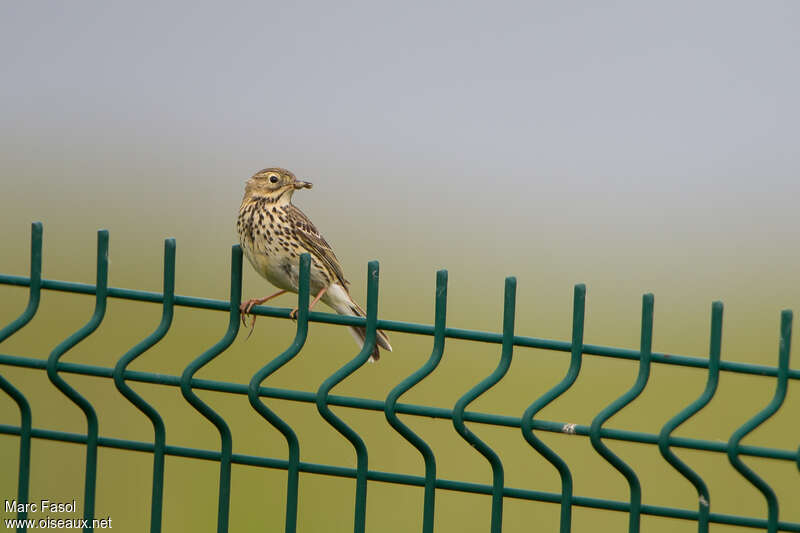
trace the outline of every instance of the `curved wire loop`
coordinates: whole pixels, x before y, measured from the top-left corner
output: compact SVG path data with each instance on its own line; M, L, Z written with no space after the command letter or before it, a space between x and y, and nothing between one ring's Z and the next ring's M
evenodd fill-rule
M18 471L18 478L17 501L23 504L29 503L30 463L32 416L30 405L23 393L0 374L0 388L10 396L17 405L20 413L20 449ZM29 299L26 308L19 317L0 330L0 342L5 340L29 323L39 308L41 293L42 267L42 238L43 228L41 222L33 222L31 229L30 279ZM17 512L17 519L24 522L27 518L27 506L22 505Z
M362 438L340 418L331 411L328 402L328 397L332 388L341 382L366 363L375 346L376 334L379 270L379 265L377 261L370 261L368 265L367 287L366 331L364 343L360 352L350 361L335 372L322 383L317 392L316 399L316 405L319 413L330 425L351 442L356 452L357 463L356 474L356 489L354 523L354 533L364 533L366 521L366 506L368 459L367 448Z
M719 380L721 350L723 303L718 301L712 304L712 310L709 365L708 377L705 389L697 399L667 422L663 427L659 436L658 445L662 456L694 486L698 495L698 533L706 533L709 528L710 502L710 495L706 484L703 479L671 450L669 439L674 430L705 407L710 401L716 392Z
M175 289L175 262L176 246L175 239L165 239L164 248L163 296L163 304L161 320L155 331L137 344L119 359L113 370L113 377L116 388L138 409L149 418L153 426L154 433L153 469L150 532L157 533L161 531L162 523L165 453L166 440L165 426L162 418L154 407L149 404L128 385L125 380L125 372L128 366L138 357L157 343L165 336L171 325L174 313Z
M434 326L434 339L433 348L430 356L423 366L402 381L390 391L385 401L384 412L387 420L390 425L416 448L420 451L424 461L425 469L425 478L423 508L423 533L432 533L434 525L436 466L434 453L428 444L397 417L396 406L400 396L422 381L426 377L432 373L441 360L443 353L445 340L447 293L447 270L438 270L436 280L435 319Z
M109 235L107 230L99 230L97 239L96 298L94 313L85 325L69 337L56 346L48 358L46 368L48 377L55 386L84 412L87 422L86 459L83 517L90 525L94 517L96 488L98 433L98 421L96 413L90 402L80 394L61 377L58 372L59 359L68 351L95 331L102 321L105 315L108 291L108 253ZM85 527L84 531L91 531L91 527Z
M781 316L779 359L777 367L721 361L722 303L713 304L709 359L652 353L653 296L643 296L641 342L639 351L583 344L585 288L576 285L571 343L514 336L516 279L507 277L502 334L445 328L447 271L437 272L436 319L434 326L377 320L378 263L369 263L366 320L308 312L309 256L301 257L297 334L289 349L259 370L248 385L193 378L197 372L231 344L239 330L239 305L241 301L242 252L239 246L232 247L230 301L174 295L175 243L170 239L165 242L163 294L108 287L108 231L99 230L97 245L97 280L94 285L42 279L42 224L32 224L30 277L0 275L0 283L30 287L28 303L21 316L0 330L0 343L27 325L39 308L42 289L95 295L94 313L86 324L56 346L47 359L0 354L0 364L46 370L51 383L83 411L87 424L86 435L33 427L30 406L25 396L1 375L0 388L16 402L21 416L20 427L0 423L1 434L21 435L17 503L24 504L29 498L31 437L86 445L83 518L91 524L95 509L98 446L154 453L151 531L161 530L165 454L220 462L218 532L228 532L232 463L270 468L288 468L287 531L296 530L298 471L356 479L355 532L365 532L367 479L425 488L423 531L433 530L435 488L492 496L492 532L501 531L503 495L529 500L561 503L561 532L570 530L571 506L629 512L629 531L639 532L641 514L698 521L698 530L707 531L709 522L779 531L800 531L800 524L779 521L779 502L773 489L742 461L742 456L774 458L800 466L800 452L745 445L740 442L779 410L786 398L788 379L800 379L800 371L790 368L792 313L785 310ZM499 382L509 369L514 344L572 352L570 366L563 380L527 408L522 418L466 411L468 405ZM263 381L300 352L307 338L309 317L321 322L366 325L365 344L357 356L323 382L317 393L262 387ZM537 420L536 415L572 385L580 371L582 353L639 361L639 374L632 388L595 416L590 427ZM603 424L635 399L647 385L651 361L708 369L707 385L700 397L668 421L658 434L603 428ZM434 347L428 362L391 390L385 401L330 395L331 389L363 365L375 347L377 325L398 331L434 336ZM398 403L401 396L428 376L441 361L446 336L502 344L501 358L496 370L460 398L452 410ZM672 436L676 429L706 406L716 392L720 370L776 377L776 391L770 403L733 433L727 443ZM187 366L180 377L127 370L133 360L162 339L171 325L174 304L230 312L229 326L222 339ZM162 318L155 331L122 356L113 368L62 362L63 355L94 332L104 319L108 296L163 304ZM625 476L630 488L630 502L572 496L572 478L565 462L540 441L532 429L588 435L595 450ZM658 445L663 457L696 487L700 502L699 511L641 504L641 487L635 472L605 445L603 438ZM497 454L466 427L466 421L521 429L526 440L560 470L562 494L505 487L503 466ZM702 478L675 455L674 447L727 454L731 465L764 495L768 511L767 519L711 513L709 492ZM267 397L315 403L322 417L353 444L357 459L357 468L299 462L299 445L294 431L272 412L260 398ZM367 449L361 437L329 409L333 405L384 412L388 422L423 454L425 477L367 470ZM489 461L494 476L492 485L437 479L435 458L430 446L399 419L398 413L452 420L456 431ZM283 433L289 445L289 461L232 453L232 435L225 421L195 394L195 389L247 395L254 409ZM128 386L130 380L179 387L185 399L220 431L221 451L166 446L164 423L158 413ZM65 372L113 379L118 390L150 419L154 428L154 443L98 436L98 418L92 405L62 378ZM262 308L256 313L286 317L286 310ZM25 505L18 505L17 518L26 519Z
M218 533L227 533L229 525L231 471L232 443L231 431L223 418L197 396L192 389L192 380L195 373L230 346L238 333L240 321L239 306L241 302L242 274L242 251L240 245L233 245L231 252L231 270L229 323L226 332L218 342L194 360L184 369L180 381L180 386L183 396L190 404L216 427L220 435L221 442L220 459L220 477L218 503L218 516L217 529Z
M563 380L552 388L529 406L521 417L521 429L523 437L557 469L560 475L562 484L560 524L560 533L567 533L571 532L571 522L573 487L572 475L565 461L534 434L533 429L533 422L536 414L560 396L572 386L579 374L582 360L583 339L585 314L585 301L586 289L584 284L579 284L574 287L573 309L572 342L570 365Z
M259 370L250 380L248 388L248 398L253 408L266 420L283 434L288 444L287 493L285 528L286 533L296 532L297 517L300 455L299 446L299 441L293 429L282 419L270 409L266 405L260 397L260 388L263 381L277 370L285 365L300 352L306 341L308 333L309 294L310 276L310 257L309 253L302 253L299 259L299 274L297 328L294 340L286 350Z
M778 374L776 382L776 390L772 400L767 406L733 433L728 442L727 453L729 461L734 468L763 494L766 500L768 509L767 526L768 533L776 533L778 529L779 506L775 492L767 483L742 461L739 455L739 449L741 440L777 412L783 403L787 390L790 359L792 324L793 315L791 310L785 310L781 313L780 340L778 366Z
M31 321L38 309L41 297L42 273L42 245L43 227L41 222L34 222L31 226L30 274L30 286L28 302L26 308L19 317L0 330L0 342L2 342L15 333Z
M505 283L503 328L503 338L500 361L494 371L462 396L456 403L453 409L453 424L455 429L470 445L474 447L487 459L491 466L493 474L492 494L491 533L500 533L502 528L503 495L504 487L504 472L501 460L493 450L466 427L464 420L464 413L467 406L490 388L498 383L507 372L511 362L513 349L514 335L516 289L516 277L507 277Z
M600 412L592 421L589 433L591 443L595 450L622 474L628 482L630 490L629 533L638 533L640 529L641 501L641 485L633 469L623 461L604 444L601 438L600 432L604 423L639 396L645 387L649 377L652 349L654 297L651 293L643 296L639 372L636 380L632 388Z

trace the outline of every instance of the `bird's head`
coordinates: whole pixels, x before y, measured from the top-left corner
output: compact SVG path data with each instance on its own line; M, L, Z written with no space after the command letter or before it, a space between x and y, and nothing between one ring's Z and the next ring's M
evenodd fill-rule
M256 173L247 181L245 191L245 196L262 196L267 197L275 202L285 199L286 201L290 200L294 191L298 189L311 188L312 184L309 182L298 180L293 173L288 170L277 167L263 169Z

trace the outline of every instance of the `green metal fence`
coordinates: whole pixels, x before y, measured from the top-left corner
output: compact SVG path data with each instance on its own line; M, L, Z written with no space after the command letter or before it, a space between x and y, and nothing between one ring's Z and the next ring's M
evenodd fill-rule
M503 332L494 333L446 327L447 271L437 272L434 326L377 319L379 263L368 263L366 319L308 311L309 256L301 256L296 337L290 347L259 370L247 384L194 378L197 372L232 344L238 332L242 279L242 254L238 245L233 247L231 257L230 301L175 295L175 241L165 241L163 293L108 287L108 232L99 230L97 245L97 280L95 285L42 279L42 224L32 224L31 276L0 275L1 284L30 287L29 303L20 317L0 330L0 343L24 327L37 312L42 289L96 295L95 310L87 324L59 344L46 359L0 353L0 365L45 370L50 381L86 414L86 433L73 433L33 427L31 409L25 396L0 373L0 387L19 406L20 424L0 424L0 433L19 435L18 503L28 502L32 438L85 444L86 455L83 517L90 525L94 514L98 446L153 454L153 463L150 531L161 532L165 454L219 462L218 532L228 531L232 463L287 471L285 531L296 530L299 472L355 478L354 531L364 532L368 481L424 487L422 532L434 532L434 502L437 490L491 495L490 531L501 532L504 497L560 504L560 532L571 530L573 506L628 513L630 533L639 531L641 514L695 521L700 532L708 531L710 522L777 531L800 531L800 523L779 520L779 500L771 486L743 461L743 456L768 458L783 462L787 468L800 469L800 451L743 445L740 441L778 411L784 401L789 380L800 380L800 370L789 369L792 311L781 312L778 367L721 361L722 302L712 304L709 359L652 352L653 295L643 296L640 350L631 350L583 343L585 287L577 284L574 292L572 340L567 342L515 335L515 277L506 278ZM694 402L671 418L657 435L603 427L607 420L635 399L646 387L652 363L707 369L707 387ZM301 352L307 337L309 321L346 325L366 325L366 342L358 355L324 381L316 393L263 386L263 381ZM490 414L466 410L472 402L499 382L508 371L515 345L570 353L570 365L563 380L531 404L520 416ZM331 394L333 388L365 364L374 345L376 328L433 337L433 351L424 365L393 388L384 401ZM773 400L723 442L671 436L674 430L705 407L715 394L721 371L776 378ZM638 377L630 389L605 408L586 426L537 419L537 413L568 390L578 377L583 354L637 361ZM502 345L500 361L492 373L466 392L451 410L398 402L404 394L428 376L441 361L447 337ZM102 322L108 297L163 304L163 315L157 328L110 367L61 362L62 355L93 333ZM188 365L180 376L127 370L131 362L162 339L170 327L175 306L228 312L228 329L218 342ZM697 490L698 508L686 509L642 504L641 486L635 471L604 444L607 439L656 445L664 458ZM425 467L424 477L368 469L368 449L360 436L331 410L330 405L384 412L389 424L421 452ZM536 435L542 431L588 437L594 449L626 478L630 490L628 502L574 495L570 469L565 461ZM672 451L674 447L726 454L731 465L765 497L766 518L712 513L710 492L701 476ZM493 472L491 485L437 478L435 455L430 446L397 416L401 414L451 420L457 433L487 459ZM272 398L315 404L321 416L352 444L357 460L356 469L300 461L300 442L290 424L267 407ZM466 423L518 428L526 442L556 468L561 478L561 493L506 486L501 458ZM252 408L285 436L289 451L287 459L233 453L231 432L225 420L194 393L199 389L247 396ZM155 438L150 442L100 437L97 416L91 403L63 379L62 374L79 374L113 379L117 389L151 421ZM180 388L185 399L217 428L221 442L218 451L166 444L164 423L158 411L128 386L130 381ZM257 315L288 318L289 310L259 305L253 311ZM16 517L25 521L28 512L20 510Z

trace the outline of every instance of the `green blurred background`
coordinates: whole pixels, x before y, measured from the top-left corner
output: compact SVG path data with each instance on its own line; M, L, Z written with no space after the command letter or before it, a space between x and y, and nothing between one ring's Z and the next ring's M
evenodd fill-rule
M177 238L177 293L226 299L235 217L246 177L264 166L284 165L316 185L294 197L338 252L357 299L364 303L366 261L381 260L381 318L432 323L435 270L450 269L448 325L499 331L505 275L518 277L517 333L566 341L570 337L572 285L588 284L586 342L637 348L642 292L656 294L654 350L700 356L707 354L711 301L725 302L723 359L776 365L780 309L800 309L798 214L797 96L800 6L786 2L678 2L659 5L635 2L553 4L542 2L492 4L268 3L209 4L5 3L0 7L3 82L0 86L0 272L27 274L30 222L44 222L44 276L93 283L96 229L110 229L110 285L160 291L163 238ZM149 522L151 455L100 448L96 516L111 516L116 531L144 532ZM167 457L164 531L215 531L218 464ZM723 441L771 399L775 380L724 374L714 401L676 434ZM471 408L516 416L565 374L566 354L518 348L507 377ZM636 364L587 356L576 386L541 415L548 420L585 424L634 382ZM700 371L655 365L646 392L608 426L654 432L702 391L706 374ZM231 532L278 531L283 527L285 472L233 466ZM440 368L402 400L447 407L498 364L499 347L449 340ZM225 313L179 308L167 338L135 362L133 369L175 374L219 339L227 326ZM111 300L103 326L63 360L109 366L158 324L160 306ZM92 297L46 292L34 322L0 346L0 353L44 357L92 314ZM314 324L302 355L268 381L270 385L311 391L356 353L350 336L339 327ZM247 384L251 375L291 342L294 324L263 317L250 341L241 337L199 376ZM84 447L33 440L31 499L82 499ZM354 481L301 474L299 531L349 531L352 527ZM348 379L335 392L380 400L430 355L431 338L393 334L394 352ZM713 512L765 517L764 498L730 467L724 455L678 451L710 484ZM610 446L639 472L646 504L696 508L695 490L649 446L611 442ZM507 486L558 492L557 472L511 429L472 426L504 459ZM572 466L576 495L628 499L627 484L592 449L587 438L542 434ZM406 421L434 447L441 478L491 483L487 461L457 436L449 422L407 417ZM152 440L151 424L107 380L70 375L65 378L96 405L102 436ZM382 414L341 409L336 411L365 437L372 469L423 474L419 454L387 425ZM35 427L85 432L85 418L48 381L44 372L2 366L1 370L31 401ZM355 466L353 449L318 416L314 405L270 402L298 431L304 461ZM200 392L232 425L235 452L285 458L286 444L251 408L246 398ZM133 384L165 416L168 444L216 449L219 435L173 388ZM422 520L422 489L369 482L368 531L416 531ZM488 531L490 497L438 491L437 531ZM791 450L800 442L798 386L791 382L784 408L744 442ZM781 497L781 520L800 521L800 477L791 463L747 458ZM558 505L506 499L503 531L557 530ZM627 514L575 508L573 531L622 531ZM0 435L0 496L15 496L18 438ZM0 285L0 325L14 319L26 305L26 290ZM695 531L695 523L643 517L644 532ZM246 265L244 298L265 295L273 290ZM18 424L18 410L9 398L0 398L0 421ZM275 304L292 306L290 295Z

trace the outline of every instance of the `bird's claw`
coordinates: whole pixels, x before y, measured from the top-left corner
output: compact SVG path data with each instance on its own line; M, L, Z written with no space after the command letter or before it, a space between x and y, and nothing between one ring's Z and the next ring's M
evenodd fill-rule
M292 309L289 314L289 318L293 320L297 320L297 318L298 308L296 307Z
M241 320L244 327L247 327L247 323L246 319L247 315L250 315L252 309L258 302L254 299L242 303L239 308ZM252 320L250 326L250 330L245 340L249 339L253 332L256 319L256 315L252 315Z
M248 340L252 334L254 330L255 321L256 319L256 315L253 315L250 327L250 330L245 340Z

